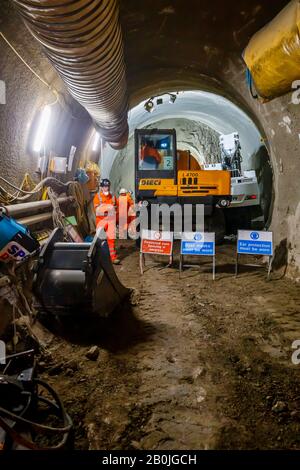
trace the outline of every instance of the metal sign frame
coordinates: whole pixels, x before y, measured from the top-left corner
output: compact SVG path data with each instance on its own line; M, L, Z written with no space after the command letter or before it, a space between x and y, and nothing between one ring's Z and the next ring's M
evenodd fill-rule
M152 231L143 231L142 233L141 242L141 246L139 259L140 271L142 276L144 273L144 269L146 265L146 260L145 256L146 254L150 256L156 255L159 256L169 256L169 263L167 267L171 266L173 263L173 259L174 239L174 233L170 232L167 232L171 235L169 240L165 239L166 240L162 239L162 241L170 242L171 244L171 254L155 253L145 253L141 250L143 250L143 240L151 240L151 238L147 237L143 238L143 232L154 232ZM160 231L156 233L160 233L163 238L163 233L167 233L163 231Z
M199 232L199 233L203 238L204 243L205 241L205 235L213 235L214 240L213 242L214 250L214 254L212 255L207 255L199 253L186 255L182 254L182 242L187 240L181 240L180 253L179 273L179 277L181 277L182 272L185 267L193 267L191 268L197 267L197 265L188 265L184 264L184 256L188 256L207 257L211 257L213 258L212 263L212 271L213 281L215 281L216 277L216 250L215 237L215 233L211 233ZM198 233L194 233L195 236ZM198 266L200 268L200 262Z
M238 248L239 244L239 233L242 232L251 232L251 231L238 230L237 245L236 255L235 270L235 277L239 276L238 275L239 269L240 262L239 264L240 256L267 256L268 258L268 271L267 278L269 281L272 270L273 256L273 232L267 232L257 231L253 230L252 232L255 233L267 233L272 234L272 254L270 255L255 253L240 253ZM264 266L263 265L253 264L243 264L243 266L253 267L264 268Z

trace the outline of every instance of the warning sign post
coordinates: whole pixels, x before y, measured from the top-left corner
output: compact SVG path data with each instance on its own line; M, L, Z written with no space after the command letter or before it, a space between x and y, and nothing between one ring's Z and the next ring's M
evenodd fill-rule
M163 232L147 230L143 230L142 233L141 245L140 258L140 266L141 274L143 274L145 265L145 255L159 255L170 256L169 264L172 264L173 250L173 241L174 237L173 233L169 232Z
M266 256L269 258L268 269L268 279L270 276L272 267L273 253L273 233L265 231L253 231L239 230L238 233L237 246L236 263L235 272L236 276L238 275L239 259L241 255L247 255ZM261 265L254 264L247 266L261 267Z
M197 232L199 233L190 232L188 233L186 232L182 234L181 248L180 255L180 276L184 267L190 267L190 265L184 265L184 256L209 256L213 258L212 264L213 276L213 280L215 280L215 233L211 233ZM191 266L194 267L194 265Z

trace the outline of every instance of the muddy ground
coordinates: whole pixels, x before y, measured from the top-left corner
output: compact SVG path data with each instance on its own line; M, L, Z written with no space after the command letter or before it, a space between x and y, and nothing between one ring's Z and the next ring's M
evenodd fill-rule
M88 318L81 322L72 320L68 329L56 328L57 335L45 335L49 353L42 360L40 368L42 375L60 394L75 425L75 449L300 449L300 367L292 364L292 343L300 338L300 286L275 275L269 283L264 269L242 268L239 278L234 278L234 247L229 244L218 248L217 279L213 283L209 264L204 264L201 269L186 269L180 280L177 267L166 268L164 264L150 262L143 277L139 273L137 251L130 241L118 249L123 264L115 268L124 284L135 289L131 302L122 306L108 321L90 322ZM87 359L86 352L94 345L99 346L99 357L95 360Z

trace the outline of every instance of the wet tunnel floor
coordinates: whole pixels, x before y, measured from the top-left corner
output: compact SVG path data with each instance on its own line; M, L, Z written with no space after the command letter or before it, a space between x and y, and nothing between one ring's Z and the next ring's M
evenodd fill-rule
M42 364L43 375L60 394L75 424L75 448L83 449L300 449L300 367L292 364L292 342L300 338L300 294L298 286L284 279L267 282L264 270L243 269L237 280L232 273L232 247L225 246L220 248L218 275L216 282L212 281L208 267L203 271L187 270L179 280L178 270L160 265L149 266L142 278L138 269L138 254L129 243L121 249L122 265L116 268L123 283L135 289L130 305L124 306L107 322L92 326L87 319L80 325L73 325L74 336L49 338L49 354ZM100 353L96 361L88 360L85 355L91 345L99 345Z

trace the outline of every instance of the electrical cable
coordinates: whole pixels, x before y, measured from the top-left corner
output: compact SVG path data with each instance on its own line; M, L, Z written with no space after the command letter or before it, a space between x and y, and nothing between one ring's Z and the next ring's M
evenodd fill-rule
M53 207L53 211L52 215L53 223L54 227L58 227L62 229L64 233L65 237L66 236L68 235L66 231L66 226L64 222L64 215L61 210L59 204L57 200L57 197L55 193L52 189L53 188L48 188L48 195Z
M17 191L13 194L10 193L2 187L0 185L0 202L4 203L6 205L16 200L24 186L26 185L27 187L30 186L33 188L36 186L35 184L28 173L25 173L21 184ZM1 192L6 194L2 195L1 196Z
M66 412L60 397L50 385L45 382L38 379L34 379L33 382L47 390L54 399L54 403L38 394L37 395L36 400L46 403L60 413L63 423L63 427L56 427L43 425L22 417L0 406L0 425L13 441L29 449L36 450L58 450L63 448L68 440L69 434L73 426L72 420ZM19 424L26 425L37 433L44 434L63 434L63 437L59 443L54 446L44 447L40 447L35 443L22 436L6 422L3 416Z
M18 191L16 192L22 192L24 194L28 194L32 195L39 191L34 190L32 191L26 191L18 187L4 178L5 177L0 176L0 179L5 182L8 186L10 186L15 189Z
M2 198L0 193L0 199L4 204L8 204L13 202L17 200L19 196L20 192L26 193L29 194L34 192L32 191L25 191L24 192L23 187L27 184L28 187L29 183L34 189L36 186L31 179L31 181L29 180L30 176L27 172L24 176L24 177L20 186L21 187L18 187L14 185L4 178L0 176L0 179L6 184L16 189L16 192L12 194L6 190L6 189L1 186L0 187L0 191L5 194Z
M48 83L42 78L38 74L23 58L14 47L2 32L0 30L0 35L7 44L22 62L35 76L39 80L53 93L55 97L55 101L52 101L54 102L48 104L48 106L53 106L58 103L69 113L72 119L79 119L79 117L75 116L71 111L68 106L65 102L65 98L55 89Z
M57 100L49 105L51 106L55 104L59 101L59 97L58 93L55 89L51 87L51 85L47 83L44 79L40 77L36 71L28 64L14 47L2 32L0 30L0 35L7 44L22 62L43 84L45 86L55 95L56 99Z
M0 176L0 177L4 182L18 191L25 193L25 196L19 197L13 195L0 185L0 201L5 203L8 201L2 201L1 191L6 194L10 197L9 203L16 201L25 201L33 195L37 194L43 190L44 186L51 184L49 183L54 183L61 187L63 190L67 190L69 186L73 182L71 181L64 183L57 179L53 177L49 177L45 178L37 184L33 191L25 191L18 187L14 185L4 178Z

